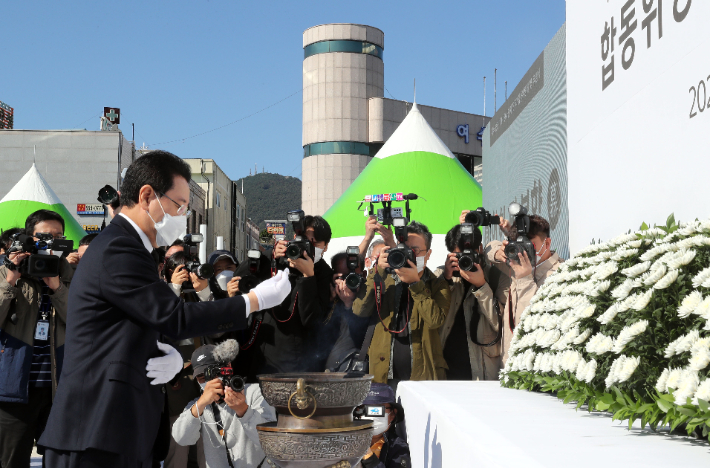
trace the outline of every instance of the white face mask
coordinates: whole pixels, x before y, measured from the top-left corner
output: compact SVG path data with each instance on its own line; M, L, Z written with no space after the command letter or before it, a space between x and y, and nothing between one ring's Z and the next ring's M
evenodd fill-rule
M216 281L222 291L227 292L227 285L229 281L233 278L234 272L230 270L224 270L215 276Z
M205 387L207 382L202 382L204 383L199 383L199 385L202 391L204 391Z
M376 436L386 432L389 426L389 422L388 421L389 417L386 412L384 417L372 417L374 418L363 417L360 419L365 420L371 420L373 423L374 433L373 431L373 436Z
M420 273L424 270L425 266L426 256L422 256L420 257L416 257L416 260L417 272Z
M315 247L315 253L313 261L316 263L321 260L324 249L320 249L322 248Z
M176 240L182 238L186 234L187 224L187 216L171 216L165 212L159 199L156 194L156 198L164 214L163 219L159 222L155 222L149 212L147 212L149 217L153 220L155 228L157 232L156 237L156 242L158 246L169 246Z
M540 263L541 261L542 256L545 252L543 251L541 254L540 251L544 248L546 249L545 243L543 243L541 247L536 253L536 265Z

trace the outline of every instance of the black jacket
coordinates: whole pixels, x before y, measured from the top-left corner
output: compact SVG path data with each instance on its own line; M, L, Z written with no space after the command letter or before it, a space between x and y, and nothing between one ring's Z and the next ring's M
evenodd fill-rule
M164 387L151 385L145 369L149 358L163 355L156 346L160 335L180 339L244 328L246 323L244 299L236 298L212 302L185 303L159 278L156 263L131 224L118 215L93 242L83 257L74 277L69 296L64 364L59 387L47 425L38 445L66 451L83 451L90 448L121 454L130 459L146 460L153 450L164 405Z
M361 462L363 468L411 468L411 461L409 447L406 441L395 434L394 426L389 431L384 434L385 442L380 453L379 457L372 456L367 459L363 459Z

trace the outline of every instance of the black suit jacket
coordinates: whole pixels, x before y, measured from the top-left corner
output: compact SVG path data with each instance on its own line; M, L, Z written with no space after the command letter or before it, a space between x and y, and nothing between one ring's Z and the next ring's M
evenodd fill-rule
M120 454L138 460L146 460L150 455L157 435L164 403L163 385L151 385L145 369L149 358L163 355L156 346L161 334L176 339L207 335L245 328L247 323L244 298L238 297L212 302L186 303L177 297L166 283L160 280L155 262L131 224L118 215L92 243L80 262L70 287L64 365L49 420L38 445L60 450L81 451L91 448Z

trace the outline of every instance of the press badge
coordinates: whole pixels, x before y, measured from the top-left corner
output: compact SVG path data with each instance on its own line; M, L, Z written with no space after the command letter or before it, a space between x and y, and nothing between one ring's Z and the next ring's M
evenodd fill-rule
M37 324L35 333L34 338L36 340L48 340L49 322L45 321L38 321Z

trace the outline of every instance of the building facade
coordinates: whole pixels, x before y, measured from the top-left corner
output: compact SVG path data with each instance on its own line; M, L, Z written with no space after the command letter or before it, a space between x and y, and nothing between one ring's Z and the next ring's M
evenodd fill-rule
M402 121L411 107L411 103L384 98L384 33L379 29L370 26L354 24L325 24L307 29L303 34L304 59L303 64L303 114L302 209L308 214L323 215L357 177ZM476 166L481 164L481 145L478 135L490 119L483 116L420 105L419 109L432 127L472 175Z

